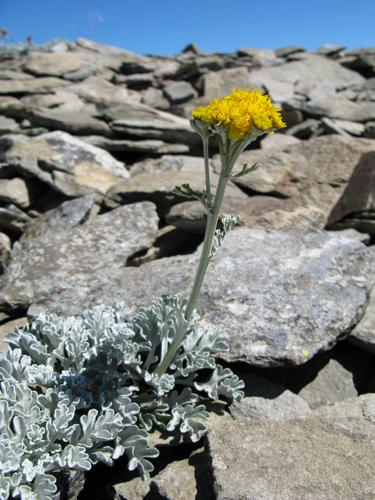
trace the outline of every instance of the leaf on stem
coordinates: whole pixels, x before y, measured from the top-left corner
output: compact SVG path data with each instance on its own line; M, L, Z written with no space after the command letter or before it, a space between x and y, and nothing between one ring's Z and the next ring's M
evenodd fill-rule
M202 194L195 191L194 191L188 183L185 183L180 186L176 186L171 192L175 194L189 199L196 199L200 200L202 196Z
M232 178L236 178L241 177L245 175L258 169L260 165L256 163L250 166L249 165L245 163L243 166L241 171L235 174L231 175Z
M222 215L221 220L222 228L216 230L213 240L210 257L210 261L214 256L218 249L222 244L225 237L227 233L233 229L233 227L239 223L240 217L235 214L230 214L226 215Z

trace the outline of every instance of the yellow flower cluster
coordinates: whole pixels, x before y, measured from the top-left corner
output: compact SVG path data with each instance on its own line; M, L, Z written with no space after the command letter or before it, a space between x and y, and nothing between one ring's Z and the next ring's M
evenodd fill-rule
M247 90L233 89L231 95L218 99L213 99L207 106L203 106L198 108L192 112L194 118L203 122L219 126L223 125L228 127L228 139L237 140L242 139L245 135L252 131L253 127L261 131L271 131L278 128L284 128L286 125L283 121L280 114L280 108L273 106L270 97L262 94L259 90Z

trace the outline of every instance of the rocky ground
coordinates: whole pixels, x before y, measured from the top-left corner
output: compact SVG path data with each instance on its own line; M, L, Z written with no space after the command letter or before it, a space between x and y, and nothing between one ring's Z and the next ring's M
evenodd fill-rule
M230 350L224 361L246 380L246 398L230 408L214 407L205 441L195 445L160 442L161 456L152 479L146 483L126 473L121 461L112 469L98 467L88 475L81 499L256 499L340 499L375 498L374 458L375 454L375 240L375 48L350 51L341 46L324 46L313 54L294 46L273 51L245 48L231 54L204 54L192 44L175 57L143 56L80 38L77 42L54 41L44 46L0 46L0 337L41 311L76 314L90 305L122 301L138 307L165 293L189 291L205 222L201 206L170 193L173 186L187 182L201 190L204 178L199 139L189 127L190 110L230 91L232 87L260 87L282 107L287 130L260 140L240 160L260 163L262 168L230 184L223 209L241 214L241 225L228 236L208 272L200 307L203 322L222 326L230 338ZM214 171L219 160L214 146L211 161Z

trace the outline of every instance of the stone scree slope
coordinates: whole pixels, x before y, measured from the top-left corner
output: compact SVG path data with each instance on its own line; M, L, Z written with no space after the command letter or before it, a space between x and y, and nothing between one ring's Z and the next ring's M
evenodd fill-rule
M267 92L281 109L288 128L273 136L263 137L241 156L239 164L259 162L259 170L230 182L222 212L239 212L241 221L218 252L209 269L199 305L203 325L217 325L228 335L230 351L221 357L246 380L245 399L229 409L217 404L210 416L208 438L196 445L177 445L159 438L161 456L152 479L144 483L125 474L122 466L88 476L83 498L116 498L227 499L374 498L375 490L373 469L375 412L375 251L375 48L348 50L342 45L325 45L313 53L297 46L268 50L244 47L233 53L205 53L192 44L174 56L145 56L80 38L75 43L57 39L43 46L0 45L0 349L6 349L5 334L41 312L54 312L67 316L99 303L124 302L128 308L147 304L164 293L188 293L199 254L206 217L199 203L188 201L170 192L176 185L188 182L197 189L203 189L203 169L200 140L188 125L192 109L239 87L255 87ZM217 186L218 150L212 144L212 190Z

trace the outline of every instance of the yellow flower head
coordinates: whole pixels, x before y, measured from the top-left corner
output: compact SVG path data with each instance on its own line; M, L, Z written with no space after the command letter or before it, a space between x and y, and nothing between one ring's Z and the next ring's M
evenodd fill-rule
M229 139L239 140L254 130L254 127L258 131L271 132L275 129L279 128L283 128L287 125L283 121L280 114L280 108L273 106L270 97L262 94L259 90L255 90L251 89L247 90L233 89L231 95L218 99L214 99L206 106L199 107L191 113L194 118L208 124L227 127Z

